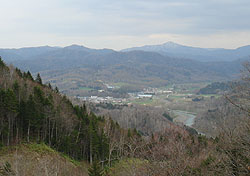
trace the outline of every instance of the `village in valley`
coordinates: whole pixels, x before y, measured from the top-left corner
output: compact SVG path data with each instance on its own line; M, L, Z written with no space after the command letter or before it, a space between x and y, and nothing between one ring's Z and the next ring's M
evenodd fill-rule
M164 90L157 88L146 88L139 92L128 93L128 97L126 98L117 98L110 96L103 97L101 96L75 96L74 98L84 101L95 103L103 103L122 104L129 104L134 101L140 99L150 99L152 100L154 96L159 95L165 94L167 97L172 94L174 93L173 88L171 88L168 90ZM114 89L115 87L108 85L107 84L107 88L110 90ZM97 91L101 93L105 92L106 91L102 89L100 90Z
M196 101L201 101L205 99L203 98L214 98L214 96L212 95L197 95L196 93L202 85L199 85L195 87L189 87L189 85L179 85L173 84L165 87L155 88L149 87L145 88L141 91L138 91L126 93L126 96L122 97L118 97L112 96L112 92L115 92L119 87L113 85L107 84L105 84L106 88L107 89L98 89L98 90L93 91L98 93L96 94L91 94L91 91L88 92L88 95L84 96L80 95L74 96L74 98L82 102L89 102L97 104L102 103L108 103L120 105L128 105L133 104L150 105L157 106L163 103L166 104L164 103L175 101L187 101L185 102L191 101L195 102Z

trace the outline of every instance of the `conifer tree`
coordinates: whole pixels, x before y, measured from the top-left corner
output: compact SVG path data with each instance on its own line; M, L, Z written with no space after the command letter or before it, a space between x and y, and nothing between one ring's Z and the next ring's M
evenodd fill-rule
M38 73L35 81L40 84L42 85L42 80L40 74Z
M0 68L3 67L5 67L6 66L1 57L0 55Z
M56 94L57 93L59 93L59 90L57 86L55 89Z
M16 107L18 107L17 104L17 100L15 95L12 89L8 89L6 92L5 99L5 104L6 110L10 113L16 113L18 108Z
M34 80L30 72L28 71L25 75L25 77L33 81L34 81Z
M108 139L105 134L103 129L102 128L101 133L99 136L99 141L98 150L101 160L103 161L108 154L109 148Z
M49 89L52 89L52 87L50 83L48 85Z
M27 140L29 143L30 138L31 130L32 132L34 128L35 130L35 121L38 113L36 108L35 105L34 99L32 95L30 95L28 101L27 101L25 116L26 114L25 119L25 123L26 123L28 128L27 129Z
M20 104L20 86L16 80L13 85L13 90L15 94L19 104Z
M17 68L16 69L16 73L21 77L23 77L23 74L21 70Z

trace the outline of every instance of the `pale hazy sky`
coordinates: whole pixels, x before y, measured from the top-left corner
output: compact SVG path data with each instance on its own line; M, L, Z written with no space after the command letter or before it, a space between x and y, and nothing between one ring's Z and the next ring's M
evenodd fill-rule
M250 45L250 0L0 0L0 48L10 48L34 46L48 45L55 46L65 46L73 44L78 44L93 48L104 48L121 49L134 46L140 46L148 44L160 44L168 41L172 41L180 44L203 47L213 47L234 48L245 45Z

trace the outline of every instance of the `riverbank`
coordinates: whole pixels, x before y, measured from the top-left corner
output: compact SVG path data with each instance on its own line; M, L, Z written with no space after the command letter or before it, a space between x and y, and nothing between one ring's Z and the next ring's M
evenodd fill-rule
M181 123L187 126L192 127L192 126L194 123L195 117L196 119L196 115L197 114L186 111L177 110L173 110L172 113L176 116L173 121L176 123Z

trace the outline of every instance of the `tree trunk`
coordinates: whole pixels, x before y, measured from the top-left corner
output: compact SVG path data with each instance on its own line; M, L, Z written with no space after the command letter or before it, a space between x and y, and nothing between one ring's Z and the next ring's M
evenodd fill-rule
M10 142L10 135L11 129L10 131L11 126L10 121L10 117L8 117L8 135L7 142L7 146L9 146Z
M27 141L29 144L30 140L30 119L29 122L27 135Z

